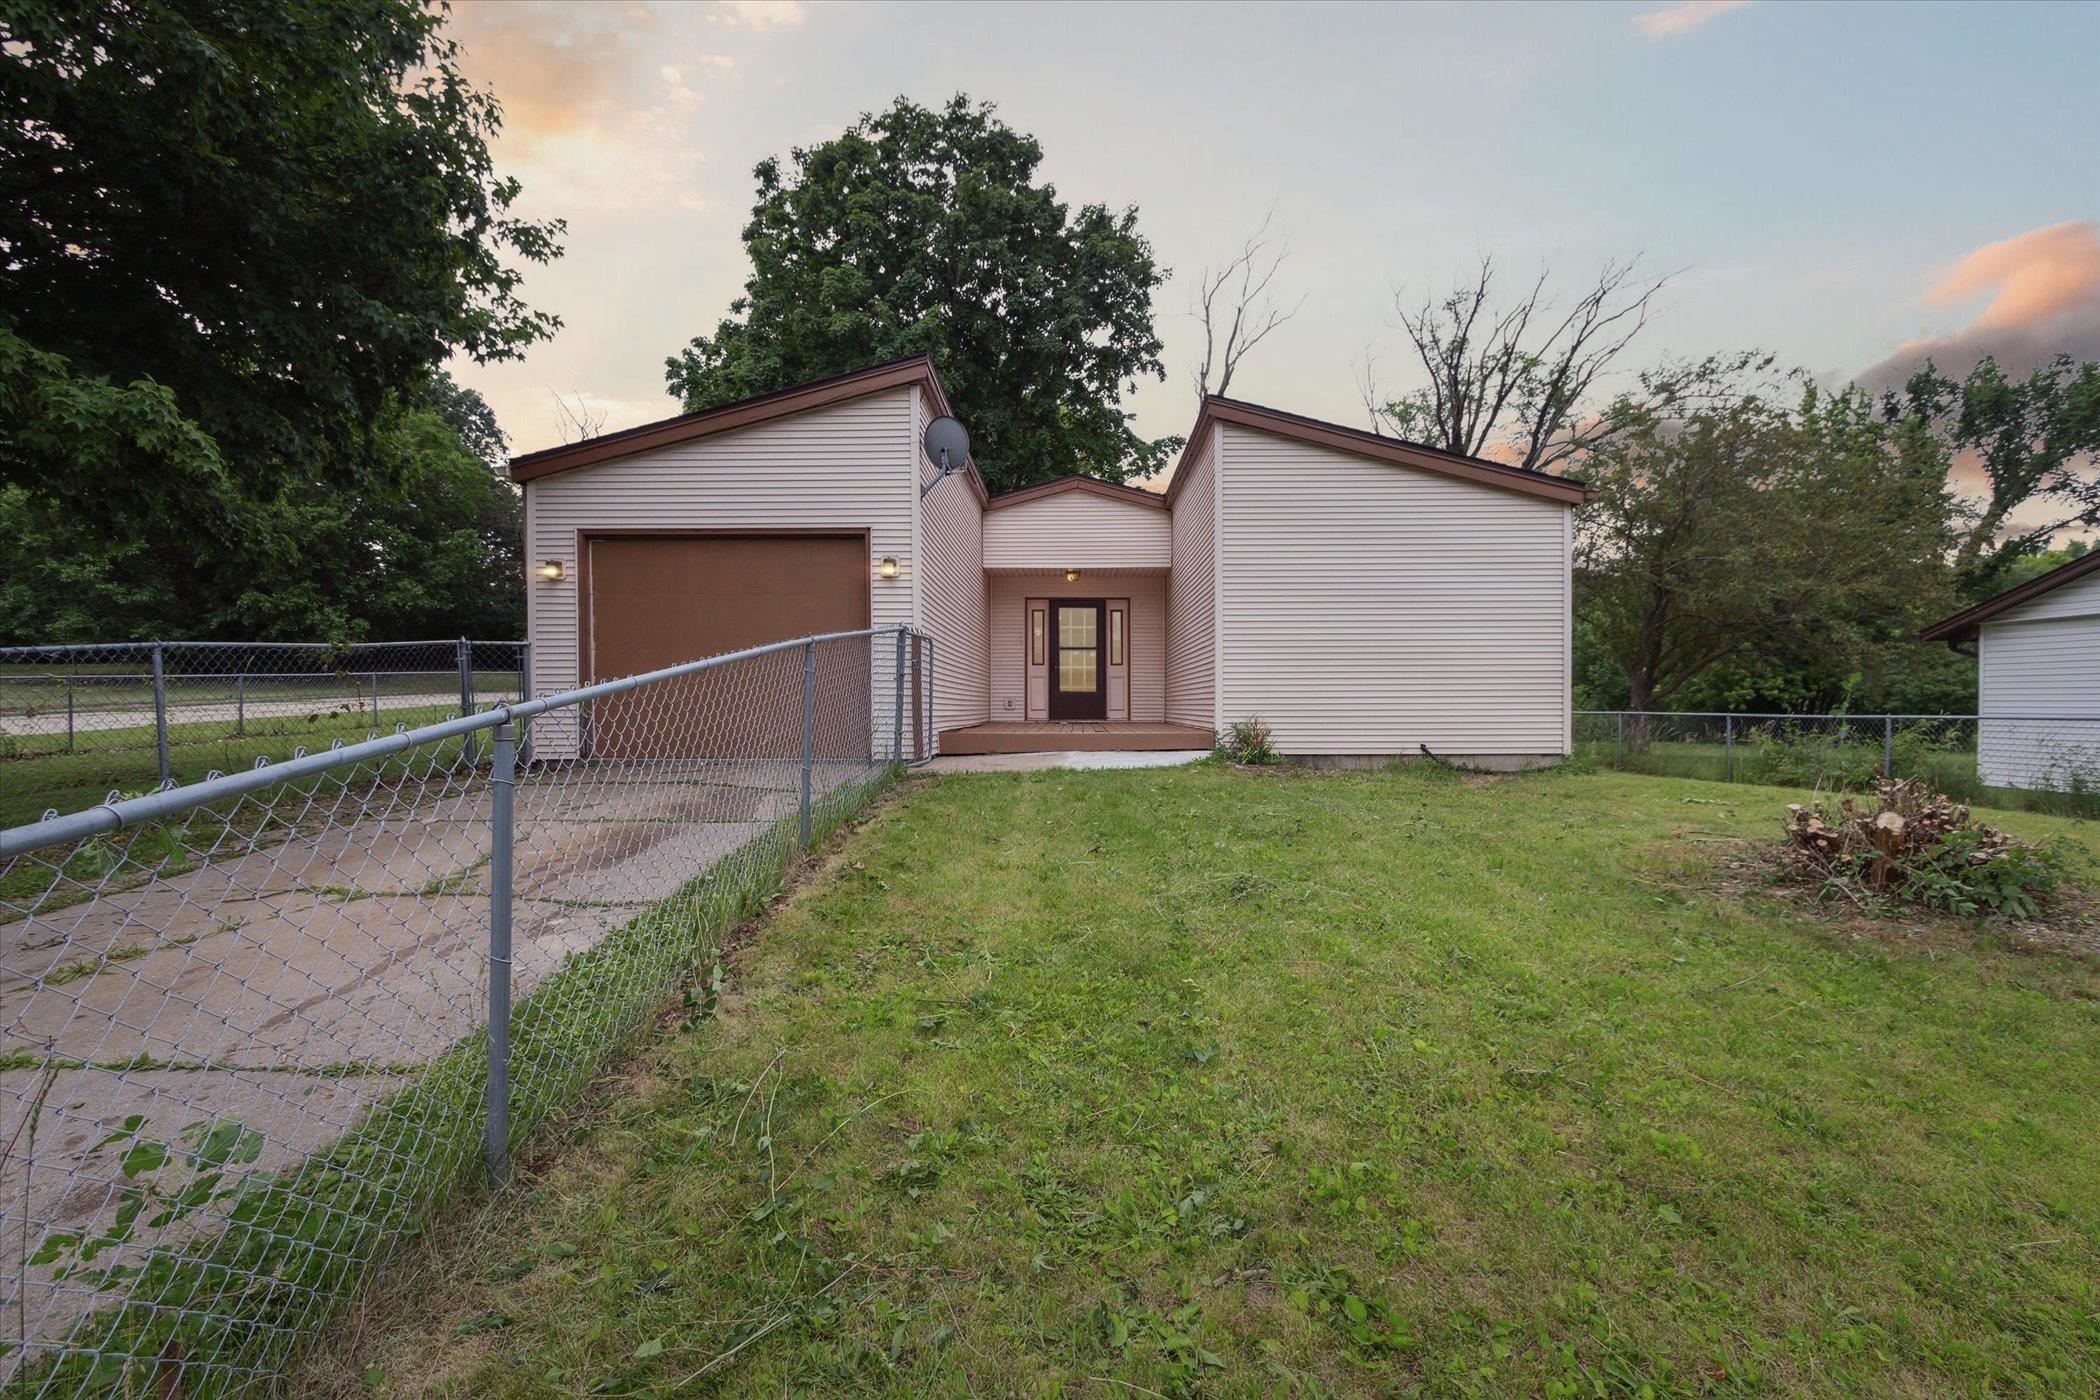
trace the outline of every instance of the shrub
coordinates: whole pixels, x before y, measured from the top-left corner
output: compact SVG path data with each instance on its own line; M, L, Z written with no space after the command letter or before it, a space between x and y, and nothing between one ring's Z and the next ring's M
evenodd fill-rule
M2004 915L2031 919L2060 892L2070 876L2070 858L2063 846L2026 844L1997 829L1971 822L1969 809L1934 791L1920 779L1877 782L1871 811L1847 797L1836 806L1790 804L1786 821L1789 858L1797 871L1815 882L1821 893L1865 903L1887 897L1958 915Z
M1279 757L1272 745L1272 730L1257 715L1233 722L1220 742L1220 753L1232 762L1251 765L1263 765L1275 763Z

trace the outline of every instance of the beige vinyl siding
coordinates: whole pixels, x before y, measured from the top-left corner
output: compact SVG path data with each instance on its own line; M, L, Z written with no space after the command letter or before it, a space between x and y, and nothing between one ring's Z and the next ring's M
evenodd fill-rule
M1171 553L1169 517L1167 511L1139 502L1113 500L1086 490L1071 490L990 510L985 520L984 559L985 568L1163 569L1169 566Z
M1167 593L1166 720L1212 730L1216 724L1214 671L1215 613L1215 431L1195 456L1173 506L1170 535L1171 570Z
M2088 575L1982 624L1979 634L1979 713L2033 717L2022 719L1984 719L1979 726L1979 778L1991 786L2067 790L2075 783L2085 790L2100 790L2100 576ZM2084 722L2047 722L2050 716L2087 717Z
M564 580L549 584L528 573L527 593L533 691L543 695L578 683L578 533L613 529L868 531L871 560L893 554L900 562L900 578L886 581L871 575L871 619L875 626L914 622L914 388L902 387L791 416L526 482L528 571L551 559L564 564ZM876 666L877 714L885 711L892 673ZM542 753L562 752L557 731L534 728Z
M1288 754L1419 754L1421 747L1457 755L1545 755L1566 753L1569 717L1568 507L1555 502L1376 460L1231 424L1215 429L1220 520L1220 691L1223 722L1258 715L1272 727L1277 748Z
M956 474L932 487L919 503L923 564L919 579L919 624L933 640L934 727L936 732L985 722L988 716L986 590L982 561L984 511L969 479ZM938 469L919 453L921 483L935 481ZM923 420L927 411L922 399L919 411Z
M990 719L999 722L1025 719L1025 601L1030 598L1129 598L1131 606L1128 645L1131 721L1159 723L1165 719L1165 689L1166 579L1160 574L1122 574L1103 571L1068 584L1059 573L989 575L988 580L990 631Z

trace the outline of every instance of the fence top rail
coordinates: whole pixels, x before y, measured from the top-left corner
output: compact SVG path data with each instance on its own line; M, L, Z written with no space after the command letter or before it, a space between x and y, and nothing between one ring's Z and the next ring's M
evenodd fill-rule
M94 642L0 646L0 660L31 656L60 655L81 652L151 651L156 648L167 650L298 650L343 651L367 650L388 647L433 646L456 646L463 640L473 646L493 645L522 646L525 639L430 638L395 641L364 641L339 643L296 641L141 641Z
M1699 718L1849 722L1893 720L1911 722L1960 722L1995 721L2100 723L2100 715L1998 713L1969 715L1880 713L1824 714L1732 712L1607 710L1579 710L1572 712L1579 717Z
M905 623L870 628L817 634L714 656L537 698L497 705L487 710L415 728L274 763L260 761L256 768L100 805L0 831L0 860L171 816L199 807L459 736L487 730L666 680L823 642L893 635L925 635Z
M458 677L461 668L448 658L445 665L411 669L360 666L314 671L163 671L163 679L170 683L194 681L225 682L241 679L252 681L329 681L352 677ZM0 676L0 680L10 685L37 682L57 684L70 682L86 685L151 682L153 673L99 671L76 673L43 671L32 673ZM472 673L515 677L518 669L512 666L473 665Z

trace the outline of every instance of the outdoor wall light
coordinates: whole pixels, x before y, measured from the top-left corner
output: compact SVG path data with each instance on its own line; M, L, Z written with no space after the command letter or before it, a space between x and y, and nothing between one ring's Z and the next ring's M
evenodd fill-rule
M565 576L565 566L561 560L547 560L538 565L535 572L544 582L555 583L562 581Z
M879 561L878 570L880 577L886 580L895 579L898 575L900 569L896 557L886 556Z
M1080 577L1080 571L1075 568L1067 568L1064 573L1065 582L1072 583L1077 582Z

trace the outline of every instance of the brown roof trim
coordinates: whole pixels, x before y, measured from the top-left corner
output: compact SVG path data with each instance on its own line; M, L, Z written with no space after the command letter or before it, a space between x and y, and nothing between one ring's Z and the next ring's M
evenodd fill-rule
M1095 477L1075 474L1049 481L1000 493L990 499L987 509L997 509L1076 490L1118 501L1139 504L1162 510L1167 509L1167 499L1159 493L1141 488L1110 482Z
M939 413L950 411L931 358L921 355L880 365L558 447L513 457L508 470L512 480L522 482L795 414L804 411L915 383L924 385ZM981 497L986 493L972 462L967 472Z
M1449 452L1250 403L1210 395L1205 398L1164 496L1169 505L1176 498L1198 449L1216 423L1227 422L1403 466L1413 467L1568 504L1582 504L1595 493L1581 481Z
M1953 645L1972 640L1979 624L2086 575L2100 570L2100 547L2082 556L1940 621L1921 631L1917 638L1924 641L1943 640Z

